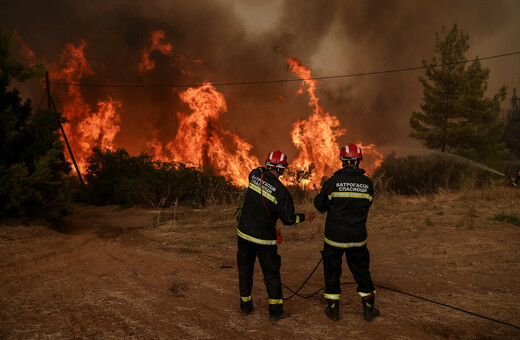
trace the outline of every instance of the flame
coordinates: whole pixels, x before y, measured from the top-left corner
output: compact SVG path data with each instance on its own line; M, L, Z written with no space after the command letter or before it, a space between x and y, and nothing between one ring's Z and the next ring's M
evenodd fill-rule
M316 95L315 92L318 81L312 78L310 69L303 65L296 59L289 57L286 59L290 67L289 71L296 74L303 79L302 84L298 90L298 94L303 94L304 86L306 86L309 97L309 105L312 110L312 114L305 120L298 119L293 125L292 136L293 143L300 152L292 165L298 168L307 168L314 163L314 169L311 177L303 182L304 185L319 186L322 178L327 175L338 166L338 146L336 139L345 133L346 129L341 129L339 120L334 116L328 113L324 108L319 105L319 99Z
M367 174L372 174L381 164L384 158L382 154L377 150L375 144L364 145L358 141L356 145L362 149L363 157L363 165L362 167L366 170Z
M20 55L28 61L30 66L34 66L37 62L37 60L35 54L25 42L21 38L16 30L13 31L13 36L17 39L20 44Z
M241 186L247 186L249 172L259 165L259 161L251 152L253 147L247 141L230 131L225 130L220 124L220 116L228 110L224 96L210 83L206 83L201 86L188 89L178 94L182 102L187 104L191 112L187 113L177 112L178 129L174 139L163 144L158 138L159 130L155 130L152 139L146 144L154 159L164 162L179 162L199 168L210 168L216 173ZM299 153L290 166L296 169L308 169L314 167L309 177L301 181L298 185L316 187L320 185L323 177L329 177L339 166L339 146L336 140L347 132L346 128L342 128L338 118L325 110L320 104L316 92L318 81L312 77L310 69L294 58L288 57L289 71L297 75L302 79L302 84L296 93L309 95L309 106L312 111L307 119L297 118L290 136ZM115 148L115 138L120 129L120 114L122 103L109 97L105 100L99 100L95 108L91 108L84 100L79 86L69 85L64 92L58 87L54 92L60 98L64 116L70 121L64 127L77 162L82 172L86 171L87 161L93 148L98 147L103 150ZM84 78L94 74L85 56L86 42L82 40L77 47L67 43L57 64L47 64L52 80L71 84L78 83ZM143 50L139 70L143 72L154 69L156 64L151 58L152 52L157 51L176 60L185 60L183 56L174 52L172 44L164 42L165 34L162 30L152 31L149 43ZM359 140L356 144L363 149L364 159L363 166L370 175L380 164L382 157L374 144L363 146ZM22 52L28 58L35 60L34 53L22 42ZM185 75L192 76L193 72L181 71ZM202 60L191 60L192 63L202 63ZM279 96L280 101L285 101L285 97Z
M121 102L115 101L109 96L108 100L97 102L97 111L93 112L79 123L77 127L81 135L82 154L88 154L94 146L96 146L103 150L108 149L114 149L114 140L116 135L119 131L119 124L121 121L117 111L121 108Z
M320 186L323 178L330 176L333 171L338 168L339 162L339 152L341 148L337 143L336 139L346 133L346 129L340 128L340 123L337 117L332 115L319 105L319 100L315 92L318 81L312 77L311 70L296 59L288 56L286 59L289 65L289 71L296 74L303 80L301 85L297 92L299 94L303 94L305 86L309 97L309 106L312 110L311 115L305 120L298 119L293 125L293 129L291 133L293 143L300 152L292 165L296 168L307 169L313 164L314 169L309 178L302 180L302 185L316 187ZM362 146L360 142L357 143L362 148L365 155L369 154L369 159L376 158L368 162L365 160L363 164L369 174L382 162L382 155L375 149L375 145Z
M109 97L105 100L98 101L95 111L84 101L79 86L69 85L66 93L58 91L58 95L62 102L63 114L69 121L64 128L75 159L81 172L85 173L87 166L87 159L91 154L93 148L98 147L103 150L114 148L114 139L119 130L120 117L118 112L121 108L122 103ZM60 57L59 65L53 64L47 65L51 79L65 82L69 84L77 83L85 76L93 75L93 71L84 55L84 50L87 45L83 39L77 47L67 43ZM69 158L68 151L66 154Z
M156 128L153 132L153 137L151 141L147 143L147 147L150 151L151 149L151 154L154 159L158 161L165 162L169 161L169 159L165 156L164 156L162 151L163 145L158 139L157 134L158 136L159 130L157 129Z
M142 51L142 58L139 64L139 71L143 72L151 70L155 68L156 62L150 59L151 53L154 51L158 51L167 56L173 56L177 59L185 60L185 57L173 51L173 45L170 43L164 43L160 42L165 38L165 32L161 30L155 30L157 31L152 31L149 43Z
M219 124L220 114L227 111L227 105L223 95L219 92L209 83L205 83L204 85L196 88L190 88L183 92L179 93L180 99L190 107L192 114L177 113L179 124L177 133L174 139L163 148L172 156L166 157L163 151L159 152L161 145L154 136L154 141L148 145L153 149L157 159L174 161L179 162L200 168L208 167L238 185L245 186L248 182L248 173L259 164L258 159L250 154L252 146L244 140L231 132L223 129Z

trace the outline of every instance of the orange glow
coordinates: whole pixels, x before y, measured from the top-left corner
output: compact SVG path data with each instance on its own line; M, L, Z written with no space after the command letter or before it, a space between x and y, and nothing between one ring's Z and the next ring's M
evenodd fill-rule
M162 150L163 146L161 142L157 139L157 134L160 132L156 128L153 132L153 139L149 142L147 144L147 148L152 151L150 152L152 157L153 156L155 160L163 162L167 162L169 160L164 156L163 155Z
M355 144L362 149L363 154L363 158L362 167L366 170L367 174L373 174L376 169L380 166L384 158L382 154L377 150L375 144L363 145L359 142Z
M154 159L163 162L178 162L201 169L208 168L238 185L247 186L249 171L262 164L252 153L253 146L236 134L223 128L220 122L221 115L227 111L227 104L223 95L210 82L200 86L177 93L182 102L188 105L190 112L177 112L178 128L174 138L163 143L159 139L159 130L155 130L151 139L146 145ZM59 63L46 65L52 81L68 83L67 87L54 87L51 92L60 100L61 111L68 121L64 128L77 163L82 173L86 172L87 160L95 146L103 150L116 148L115 139L120 129L122 102L109 97L105 100L98 100L95 108L90 107L84 100L79 86L73 86L83 79L94 74L88 61L85 57L86 42L82 40L77 46L68 43L61 54ZM297 75L302 79L302 84L296 93L309 95L310 115L305 119L298 118L293 124L291 133L292 141L299 153L290 166L297 170L307 170L312 164L313 170L310 177L298 183L303 186L318 187L321 183L323 177L328 177L340 167L339 154L340 146L336 140L348 131L341 126L338 118L325 110L319 103L319 99L316 95L317 80L312 78L311 70L296 59L288 56L289 71ZM155 62L150 58L153 51L158 51L176 60L184 60L182 56L174 52L172 44L163 42L166 34L162 31L153 31L149 43L142 51L142 59L138 66L141 71L147 71L155 68ZM373 144L365 146L358 140L357 145L362 147L364 156L363 166L369 175L379 166L383 158ZM34 54L19 38L25 57L35 60ZM192 75L191 71L180 71L186 75ZM294 183L295 177L286 179ZM279 100L283 102L287 99L280 96ZM203 61L191 60L196 64Z
M304 86L306 86L309 97L309 105L312 110L311 115L305 120L298 119L293 125L292 136L293 143L300 152L292 165L299 168L307 168L312 162L315 168L310 179L302 184L314 186L319 186L321 181L322 177L331 175L332 171L338 167L338 161L339 149L336 139L345 133L346 130L340 128L340 124L338 119L323 109L319 104L319 98L316 96L315 91L318 80L312 79L310 69L303 65L296 59L288 57L286 59L290 67L290 72L295 73L301 78L304 79L298 91L299 94L303 94Z
M315 167L310 178L303 181L302 185L308 185L312 187L319 187L323 177L330 177L334 171L340 167L339 154L341 147L337 142L337 138L345 134L346 130L340 127L340 123L337 117L332 115L319 105L319 99L316 95L315 92L318 81L312 78L311 70L295 58L287 57L286 59L289 64L289 71L296 74L304 81L296 93L303 94L305 86L309 97L309 106L312 110L311 114L307 119L303 120L299 118L293 125L292 136L292 140L299 152L298 156L292 164L293 167L306 169L313 163ZM369 174L382 162L382 155L375 149L375 145L363 146L358 142L358 146L362 147L364 155L370 155L363 161L363 166Z
M210 83L206 84L197 88L190 88L179 94L182 101L188 104L191 110L191 114L177 113L179 124L177 133L174 139L166 144L164 148L171 157L165 156L163 152L158 152L161 145L156 139L148 146L153 148L157 159L174 161L200 168L209 167L218 174L224 176L238 185L246 186L248 182L248 175L251 170L259 165L258 159L250 153L252 146L244 140L231 132L223 129L219 124L220 114L227 111L227 105L223 95L214 88Z
M92 110L90 106L84 102L79 86L68 85L66 94L57 90L57 95L61 99L63 114L69 121L64 128L75 159L81 172L85 173L87 165L87 159L91 154L93 148L98 147L104 150L114 148L114 139L119 130L120 117L118 112L121 108L121 102L110 98L98 101L96 110ZM68 83L78 83L85 76L93 75L90 65L84 56L84 50L87 44L83 40L77 48L71 44L67 44L60 57L59 65L52 64L47 66L51 79ZM68 151L65 156L69 157Z
M165 37L165 32L161 30L155 30L157 31L152 31L151 36L149 43L142 51L142 58L139 64L139 71L143 72L151 70L155 68L156 62L150 59L152 52L158 51L167 56L173 56L177 59L183 60L186 58L179 54L174 53L172 43L165 43L161 42Z
M17 39L20 44L20 55L28 61L31 66L35 65L37 61L34 53L29 47L21 38L17 32L16 30L12 33L16 40Z

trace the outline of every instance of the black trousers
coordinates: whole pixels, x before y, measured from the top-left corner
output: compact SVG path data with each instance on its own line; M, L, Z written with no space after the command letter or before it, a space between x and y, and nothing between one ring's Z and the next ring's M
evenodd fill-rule
M238 242L237 261L239 276L239 288L241 297L250 297L252 293L254 265L257 256L264 276L264 282L266 286L269 299L269 313L280 311L283 307L283 295L281 283L280 269L281 265L281 258L277 251L277 245L260 245L238 237Z
M324 270L325 286L325 294L338 295L341 293L340 279L342 272L342 256L345 254L348 266L358 286L356 292L365 294L372 293L375 289L371 277L369 269L370 257L366 244L361 247L342 248L334 247L324 242L324 248L322 252Z

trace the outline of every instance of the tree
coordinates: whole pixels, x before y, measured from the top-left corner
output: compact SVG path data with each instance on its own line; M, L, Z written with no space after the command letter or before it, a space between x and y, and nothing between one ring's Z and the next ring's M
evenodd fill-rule
M71 192L69 182L64 176L70 172L70 166L64 157L62 144L59 136L60 122L64 122L64 118L58 113L44 110L40 110L33 114L30 100L22 101L19 91L15 88L11 88L11 83L16 80L22 82L36 76L41 76L44 70L43 65L27 66L11 56L9 49L9 39L0 30L0 193L0 216L28 216L57 217L65 213L71 205Z
M506 123L504 131L503 139L512 154L516 156L516 158L520 159L520 100L517 96L516 89L513 89L513 94L511 100L511 108L507 111L506 116Z
M485 93L489 76L489 69L482 67L478 59L473 61L467 68L465 54L469 48L468 42L469 36L455 25L448 33L443 26L443 37L435 36L434 55L429 63L423 59L423 64L426 69L426 77L418 77L423 87L423 95L420 112L414 111L410 119L411 131L410 136L420 141L425 147L443 152L450 152L476 160L484 160L489 163L505 157L508 152L504 143L500 142L505 123L499 120L500 110L500 103L505 99L506 91L504 86L491 98L486 98Z

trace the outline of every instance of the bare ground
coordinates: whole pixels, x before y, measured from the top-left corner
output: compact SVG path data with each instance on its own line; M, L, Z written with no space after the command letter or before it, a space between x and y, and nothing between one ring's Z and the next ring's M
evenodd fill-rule
M520 190L503 189L446 193L429 196L381 198L374 203L368 222L372 277L377 287L376 304L383 315L369 324L362 319L361 306L348 268L344 264L340 322L331 322L323 313L325 302L321 291L309 300L295 296L285 302L285 309L291 312L291 317L277 322L268 321L267 297L260 270L257 265L253 295L255 310L251 316L240 316L236 261L236 230L232 207L216 207L200 210L180 206L175 212L130 208L80 206L57 227L38 223L23 225L11 222L0 225L0 339L266 339L343 339L520 339L520 256L520 226L493 220L496 213L520 216ZM283 243L278 247L282 258L282 282L293 289L298 288L320 259L324 216L320 216L314 222L283 228ZM300 293L307 296L323 287L323 273L321 265ZM395 289L511 324L507 325L383 288ZM308 203L299 205L299 210L309 207Z

